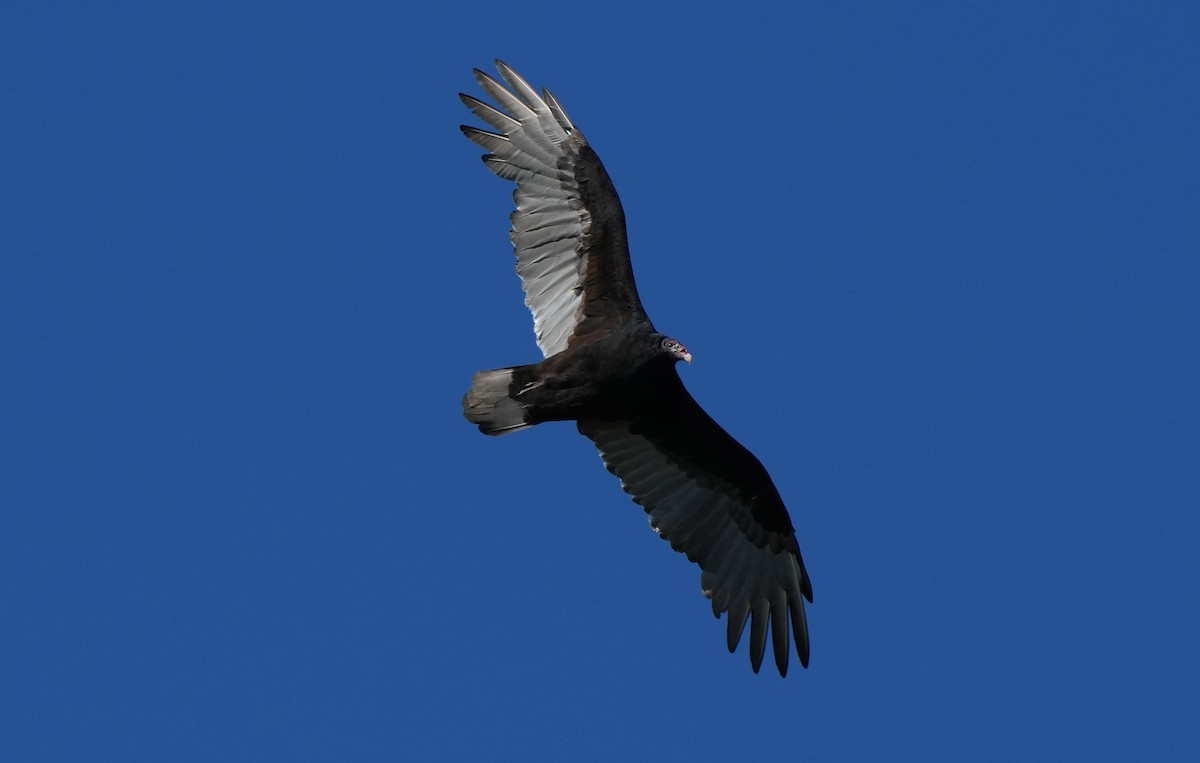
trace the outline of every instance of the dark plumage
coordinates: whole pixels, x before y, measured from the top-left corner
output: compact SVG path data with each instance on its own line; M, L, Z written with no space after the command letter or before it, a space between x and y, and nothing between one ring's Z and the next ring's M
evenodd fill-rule
M623 210L614 187L598 157L549 91L539 94L511 69L497 60L498 69L508 88L476 69L476 80L503 110L461 94L465 106L497 132L462 126L463 134L490 152L482 158L494 173L517 184L510 236L543 359L542 363L478 372L463 400L464 416L486 434L499 435L547 421L571 420L596 444L606 465L648 514L652 528L702 568L701 585L717 617L728 612L727 646L733 652L749 619L751 667L759 671L769 629L780 675L787 675L789 626L802 664L808 666L809 644L802 598L813 597L788 512L761 462L713 421L685 390L674 365L693 358L679 342L656 331L638 299L629 257Z

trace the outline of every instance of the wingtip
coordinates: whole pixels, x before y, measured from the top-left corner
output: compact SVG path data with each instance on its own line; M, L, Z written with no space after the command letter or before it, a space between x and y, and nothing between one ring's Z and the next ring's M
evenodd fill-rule
M473 74L477 82L486 90L488 90L489 84L499 87L499 86L494 77L478 68L473 68Z
M518 74L514 68L497 57L494 61L495 66L501 77L511 84L516 80L527 85L526 81Z
M763 653L761 652L756 653L752 650L750 655L751 659L751 666L754 673L759 674L763 658Z

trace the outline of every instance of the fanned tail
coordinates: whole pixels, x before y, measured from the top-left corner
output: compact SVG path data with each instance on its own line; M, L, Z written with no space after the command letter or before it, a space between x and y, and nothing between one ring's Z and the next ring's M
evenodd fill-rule
M464 416L485 434L492 435L504 434L533 426L525 418L526 407L509 396L514 367L477 372L472 379L472 386L462 400Z

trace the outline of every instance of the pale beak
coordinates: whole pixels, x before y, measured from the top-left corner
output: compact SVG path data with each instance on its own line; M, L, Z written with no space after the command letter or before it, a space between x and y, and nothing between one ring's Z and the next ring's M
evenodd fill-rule
M684 352L680 358L685 361L691 365L693 356L690 352Z

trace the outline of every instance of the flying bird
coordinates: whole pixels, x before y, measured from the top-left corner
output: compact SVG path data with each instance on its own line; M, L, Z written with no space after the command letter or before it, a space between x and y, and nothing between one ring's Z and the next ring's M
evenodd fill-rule
M507 86L476 69L476 81L500 108L460 93L465 106L495 132L462 125L463 134L489 152L481 158L492 172L516 184L510 234L526 304L532 312L541 363L477 372L462 402L465 417L487 435L502 435L549 421L571 420L596 445L608 470L619 478L625 491L646 510L652 529L701 568L701 587L717 618L727 612L727 647L734 653L749 619L751 666L759 672L769 629L779 674L786 675L789 656L789 626L801 664L808 667L809 643L803 600L812 601L812 590L787 509L767 472L755 456L721 428L690 396L676 370L677 361L693 361L684 344L656 330L640 303L631 267L623 209L615 188L598 156L549 90L539 93L509 67L498 60L495 65Z

